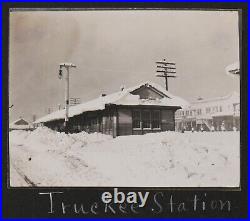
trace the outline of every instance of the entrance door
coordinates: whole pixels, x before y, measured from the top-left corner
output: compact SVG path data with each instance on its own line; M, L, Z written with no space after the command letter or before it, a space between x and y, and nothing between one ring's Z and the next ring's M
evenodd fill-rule
M142 134L148 133L151 132L151 114L150 110L142 110Z

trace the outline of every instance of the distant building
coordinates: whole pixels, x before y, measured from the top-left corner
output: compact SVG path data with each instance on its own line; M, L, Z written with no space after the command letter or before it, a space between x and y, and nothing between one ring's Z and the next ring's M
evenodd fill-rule
M180 98L171 94L158 84L147 82L134 87L128 88L123 87L120 91L109 95L103 94L98 98L88 102L69 107L69 127L71 132L87 131L88 132L98 132L112 135L114 137L122 135L138 135L148 133L158 132L170 130L171 131L175 130L175 111L188 104L187 102ZM35 123L44 125L52 129L60 131L64 131L64 122L65 110L59 110L37 120Z
M194 130L199 131L203 130L210 131L218 131L225 130L229 131L234 130L240 130L240 96L238 92L234 92L224 97L218 97L210 99L200 99L196 101L191 103L189 107L176 112L176 118L175 116L176 124L176 130L180 131L184 129L187 130Z
M27 121L24 119L20 117L19 119L13 122L9 125L9 129L10 131L13 130L29 130L33 129L32 125Z

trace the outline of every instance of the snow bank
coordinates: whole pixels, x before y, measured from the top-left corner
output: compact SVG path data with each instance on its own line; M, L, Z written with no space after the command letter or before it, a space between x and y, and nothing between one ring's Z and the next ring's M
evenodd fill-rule
M114 139L110 136L96 133L90 134L83 132L76 134L68 134L56 132L45 127L31 131L10 131L10 140L11 186L18 186L32 185L41 186L137 186L174 187L187 186L191 187L204 186L239 186L239 132L193 133L164 132L160 133L142 135L134 136L136 135L118 137Z
M111 136L103 135L105 134L95 133L89 134L85 132L84 131L80 133L70 134L66 134L63 132L58 132L50 129L46 127L38 127L36 130L32 131L11 131L10 134L10 138L14 138L13 142L17 143L21 142L28 146L35 146L37 147L33 149L39 149L40 147L51 150L57 149L64 150L69 148L73 148L75 146L79 147L83 147L87 145L87 144L103 142L106 140L112 139Z

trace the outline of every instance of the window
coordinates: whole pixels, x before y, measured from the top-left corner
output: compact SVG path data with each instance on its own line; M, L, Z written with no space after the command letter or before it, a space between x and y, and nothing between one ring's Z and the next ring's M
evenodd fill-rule
M211 111L210 107L207 107L206 110L207 115L209 112L210 114L210 109Z
M133 117L132 115L133 121L133 128L139 128L137 129L141 128L140 121L141 123L141 114L139 110L135 110L134 112L133 110Z
M220 108L220 112L222 112L222 106L218 107Z
M151 120L150 111L146 110L143 110L142 113L142 124L143 128L151 128Z
M159 110L156 110L152 111L152 126L153 130L155 128L160 128L160 111Z
M132 115L132 123L133 129L160 129L161 127L161 115L160 110L133 110Z

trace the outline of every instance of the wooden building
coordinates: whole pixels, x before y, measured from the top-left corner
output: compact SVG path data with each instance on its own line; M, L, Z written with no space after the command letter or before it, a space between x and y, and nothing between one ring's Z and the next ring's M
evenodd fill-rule
M236 92L233 92L225 96L206 99L202 99L192 102L191 102L189 106L183 109L176 112L176 118L175 116L176 124L176 130L179 131L183 130L184 127L186 131L187 130L192 130L192 128L197 131L201 131L201 129L207 131L222 131L224 130L229 131L236 130L240 130L240 94Z
M137 135L165 131L171 131L175 130L175 111L188 103L180 98L173 95L157 84L147 82L131 88L125 89L124 88L117 92L109 95L103 95L96 99L85 103L70 107L69 112L69 124L70 132L76 132L85 131L90 133L93 132L98 132L111 135L114 137L124 135ZM64 130L64 118L65 110L60 110L46 116L37 120L36 123L44 125L55 130L62 131Z

